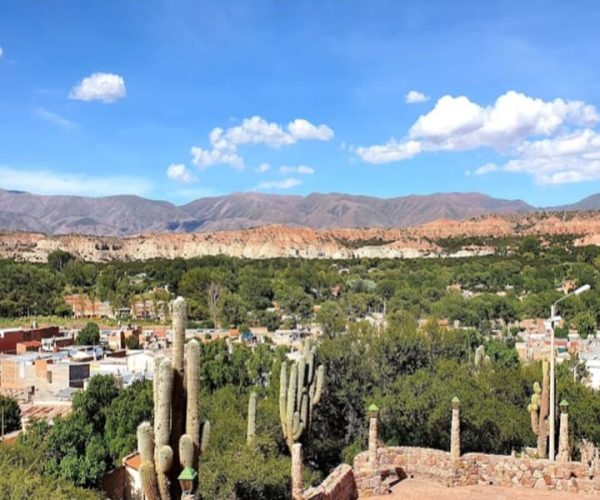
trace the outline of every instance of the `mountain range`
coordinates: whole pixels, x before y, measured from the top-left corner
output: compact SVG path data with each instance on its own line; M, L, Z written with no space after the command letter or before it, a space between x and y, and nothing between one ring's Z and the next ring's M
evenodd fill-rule
M317 229L342 228L398 228L411 227L441 219L463 220L485 214L515 214L543 210L600 210L600 194L591 196L575 204L541 209L520 200L497 199L480 193L439 193L427 195L415 195L384 199L374 197L332 193L324 194L314 193L307 196L263 194L254 192L236 193L223 196L202 198L180 206L164 201L158 201L127 195L105 197L49 196L0 189L0 230L35 232L49 234L81 234L115 236L124 236L151 232L172 233L245 229L276 224Z

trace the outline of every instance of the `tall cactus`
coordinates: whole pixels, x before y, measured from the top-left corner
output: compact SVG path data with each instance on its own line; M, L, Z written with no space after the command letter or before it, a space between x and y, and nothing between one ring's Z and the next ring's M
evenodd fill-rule
M250 395L249 399L248 410L247 439L247 446L253 446L256 434L256 410L257 394L253 391Z
M180 497L178 472L185 467L190 467L198 471L200 454L207 448L210 424L206 421L201 437L199 409L200 371L200 344L194 339L185 346L185 327L187 315L187 307L184 299L178 296L173 305L173 345L172 362L160 356L155 357L154 386L154 429L148 421L139 425L137 434L141 463L140 469L143 492L149 500L168 500ZM184 371L184 351L186 368Z
M302 439L306 441L310 432L311 424L315 409L320 400L325 379L325 371L322 365L315 369L315 350L307 340L304 345L302 357L295 363L291 367L288 379L286 362L282 364L280 376L280 394L279 398L280 408L280 417L283 433L291 453L293 444Z
M531 426L534 433L537 437L537 453L540 458L545 458L547 453L548 424L547 419L549 411L549 390L548 386L549 380L549 367L547 361L542 361L542 386L536 381L533 386L533 393L531 397L531 402L527 408L531 418Z

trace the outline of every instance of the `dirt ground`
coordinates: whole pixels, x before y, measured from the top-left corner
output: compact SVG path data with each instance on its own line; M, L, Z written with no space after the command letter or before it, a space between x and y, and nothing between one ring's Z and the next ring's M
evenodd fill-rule
M370 497L370 500L476 500L484 499L489 500L544 499L567 500L579 500L590 499L594 496L583 494L518 488L508 488L492 486L470 486L449 488L435 483L413 479L406 479L395 486L391 495L386 496Z

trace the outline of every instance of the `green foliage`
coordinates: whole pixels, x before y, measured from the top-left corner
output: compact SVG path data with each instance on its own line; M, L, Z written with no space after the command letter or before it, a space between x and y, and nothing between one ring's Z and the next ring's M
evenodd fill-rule
M140 346L139 342L138 337L134 335L131 335L125 339L125 345L127 349L129 349L134 350L139 348Z
M590 312L581 312L576 315L573 320L574 325L582 339L586 339L588 336L596 334L597 324L595 319Z
M82 345L98 345L100 338L100 332L99 327L96 323L92 322L88 322L79 332L76 339L77 344Z
M48 255L47 260L49 267L56 272L60 272L64 269L68 262L74 259L74 256L68 252L58 249L53 251Z
M273 419L277 423L277 413L272 411L265 413L263 402L259 403L257 414L257 434L253 447L246 447L246 417L248 393L230 385L211 393L202 394L201 400L206 411L206 418L214 423L211 432L211 446L203 457L202 472L200 476L199 499L225 499L236 498L242 500L265 499L289 499L290 467L290 459L281 453L282 446L279 426L266 424L265 419Z
M6 434L12 432L21 428L21 412L17 400L7 396L0 395L0 432Z
M100 500L105 497L99 493L74 486L68 481L55 477L45 476L39 473L29 465L29 461L24 460L19 450L14 447L0 447L0 491L0 498L5 499L26 500L70 500L74 499L87 500ZM31 450L37 454L37 450Z
M153 409L152 386L151 381L135 382L129 387L119 392L118 396L112 400L106 410L105 438L110 456L115 467L120 464L122 458L136 448L136 428L142 421L151 421Z
M332 337L344 331L346 326L346 316L343 310L338 303L331 301L327 301L321 305L321 307L317 314L316 319L321 326L323 333L328 337Z

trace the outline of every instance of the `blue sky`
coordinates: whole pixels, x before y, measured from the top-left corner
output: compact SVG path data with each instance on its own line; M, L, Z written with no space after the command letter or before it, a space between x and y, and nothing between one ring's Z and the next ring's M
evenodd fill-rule
M600 1L353 1L153 1L5 1L0 7L0 187L50 194L100 195L130 193L182 203L201 196L253 190L278 193L343 192L387 197L454 191L477 191L504 198L521 198L538 206L566 203L600 191L600 34Z

